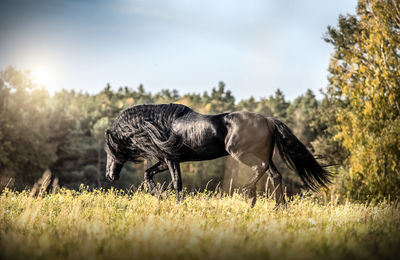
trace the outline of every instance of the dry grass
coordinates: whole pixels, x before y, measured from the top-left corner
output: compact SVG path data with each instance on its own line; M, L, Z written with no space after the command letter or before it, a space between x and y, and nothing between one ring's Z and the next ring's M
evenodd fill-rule
M314 197L296 198L287 204L287 208L282 210L273 210L275 203L271 199L260 198L254 208L249 208L244 199L236 193L232 197L219 194L213 195L202 193L186 197L184 202L177 204L173 194L166 199L160 200L142 192L126 194L115 191L104 192L98 191L84 191L78 192L63 190L51 195L33 196L28 192L19 193L7 190L0 195L0 258L73 259L102 259L106 258L135 259L163 259L167 258L192 259L287 259L291 258L300 259L320 258L327 259L357 258L362 259L381 258L396 259L400 252L400 207L392 203L383 202L373 205L350 203L338 204L334 202L322 203Z

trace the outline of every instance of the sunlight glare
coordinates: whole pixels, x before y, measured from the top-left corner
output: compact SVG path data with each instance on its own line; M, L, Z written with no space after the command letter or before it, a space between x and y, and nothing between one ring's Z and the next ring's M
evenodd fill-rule
M33 78L33 82L38 85L41 86L49 87L50 83L51 83L53 78L53 74L51 70L50 70L48 66L37 66L31 70L31 74Z

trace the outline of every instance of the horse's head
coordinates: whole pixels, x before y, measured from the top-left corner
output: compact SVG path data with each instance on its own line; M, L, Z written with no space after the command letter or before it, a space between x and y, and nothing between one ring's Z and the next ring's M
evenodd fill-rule
M115 138L114 139L111 132L108 128L106 131L105 146L105 150L107 154L106 173L106 179L110 181L114 181L119 179L119 175L124 163L125 163L127 159L126 160L125 156L118 147L118 143Z
M106 176L107 180L112 181L118 180L120 172L123 166L123 162L117 160L111 155L107 152L107 157L106 172Z

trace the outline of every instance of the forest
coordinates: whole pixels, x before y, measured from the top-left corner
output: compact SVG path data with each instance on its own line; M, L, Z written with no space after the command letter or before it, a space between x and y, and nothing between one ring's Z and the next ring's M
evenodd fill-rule
M18 190L29 189L42 178L44 171L49 177L53 186L77 190L82 185L91 188L137 189L143 181L143 171L151 162L146 161L142 164L125 164L119 182L109 183L104 178L105 167L104 133L121 110L134 105L153 103L177 103L186 105L198 112L210 114L241 110L252 111L270 117L274 117L286 123L294 133L335 177L331 191L355 200L396 199L400 194L400 20L395 1L377 1L370 4L361 0L356 15L339 16L337 27L328 27L324 39L334 49L328 68L329 74L326 86L321 86L322 98L318 99L313 91L308 90L293 100L287 100L284 93L278 88L271 96L236 100L223 81L217 82L215 86L204 86L211 89L202 93L180 93L176 90L166 89L156 93L147 92L144 85L114 87L108 84L98 94L72 90L61 90L50 94L45 88L36 85L30 73L11 66L0 71L0 190L6 187ZM228 157L211 161L183 163L182 168L184 187L189 190L220 189L227 192L232 188L238 188L250 177L251 171ZM285 168L278 157L273 157L283 175L287 193L299 193L302 189L301 180L289 169ZM171 177L166 172L156 176L155 180L168 186ZM259 182L259 191L265 191L266 178ZM274 87L265 83L265 88L269 93Z

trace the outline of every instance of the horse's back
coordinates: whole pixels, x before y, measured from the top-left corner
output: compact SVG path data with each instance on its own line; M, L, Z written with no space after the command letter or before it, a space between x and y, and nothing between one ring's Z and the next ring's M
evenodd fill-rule
M239 158L243 154L254 154L261 158L266 159L270 156L273 145L272 130L268 119L260 114L246 111L242 111L213 115L205 115L192 111L178 118L173 122L172 127L173 132L181 137L183 141L182 161L201 160L213 159L230 154L235 158Z

